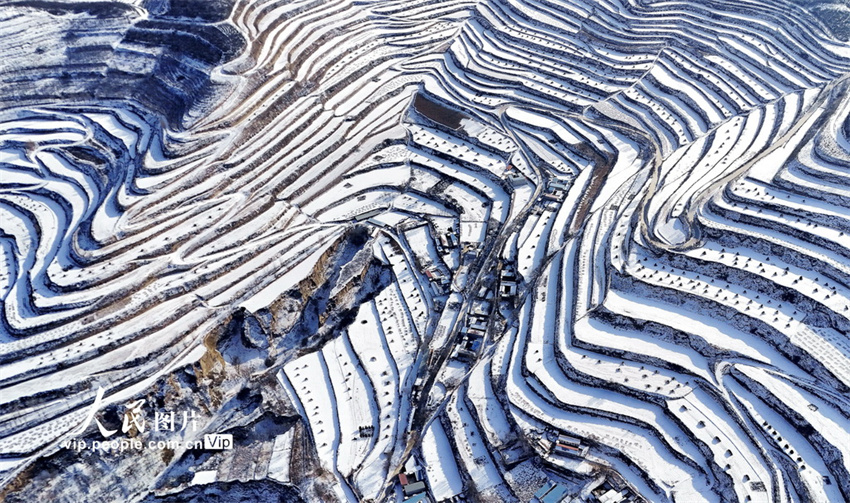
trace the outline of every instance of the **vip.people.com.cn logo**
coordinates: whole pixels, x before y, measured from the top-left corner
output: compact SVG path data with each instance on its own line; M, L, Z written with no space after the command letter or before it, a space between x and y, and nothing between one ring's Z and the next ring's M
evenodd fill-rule
M139 450L143 448L174 449L180 448L210 450L231 450L234 445L232 434L204 434L203 439L182 441L177 439L151 440L145 442L135 437L113 437L118 433L118 429L108 429L97 416L103 401L104 389L99 387L93 404L83 423L76 433L77 436L82 436L93 421L97 426L102 438L90 443L82 439L69 439L62 442L63 447L79 451L87 449L107 451L118 451ZM121 420L121 434L135 433L140 434L146 431L182 433L187 432L195 433L199 430L196 411L154 411L153 421L149 424L144 398L127 404Z

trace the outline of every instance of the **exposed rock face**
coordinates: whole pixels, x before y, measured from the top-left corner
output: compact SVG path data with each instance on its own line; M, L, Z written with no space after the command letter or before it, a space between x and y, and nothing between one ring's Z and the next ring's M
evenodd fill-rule
M850 52L838 24L818 21L830 7L744 1L520 0L359 1L149 0L99 2L17 0L0 5L0 495L6 501L379 501L403 499L400 474L424 483L430 499L484 501L523 501L545 484L585 500L613 489L646 501L837 501L850 499L850 95Z
M267 480L238 482L217 482L201 486L194 486L177 495L159 496L149 496L141 501L145 503L190 503L196 501L231 503L269 502L286 503L299 503L303 501L294 488Z

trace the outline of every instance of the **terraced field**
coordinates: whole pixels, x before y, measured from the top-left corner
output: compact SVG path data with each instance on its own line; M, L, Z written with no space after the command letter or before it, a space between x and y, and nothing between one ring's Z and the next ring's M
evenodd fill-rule
M850 499L850 48L836 27L790 1L469 0L24 2L0 5L0 435L0 501L157 501L169 495L187 500L210 484L234 498L275 494L284 501L402 501L421 493L430 501L575 501L671 501L838 502ZM150 423L160 410L191 411L199 427L167 432L128 424L126 404L145 399ZM116 453L69 449L70 440L100 440L111 427L120 438L182 441L175 447ZM190 443L212 433L234 434L234 450L194 449Z

